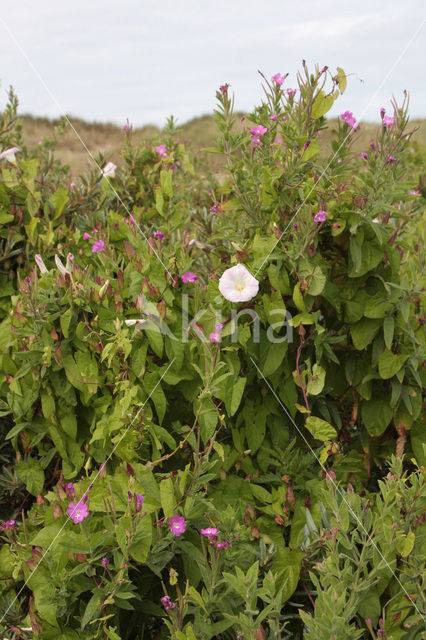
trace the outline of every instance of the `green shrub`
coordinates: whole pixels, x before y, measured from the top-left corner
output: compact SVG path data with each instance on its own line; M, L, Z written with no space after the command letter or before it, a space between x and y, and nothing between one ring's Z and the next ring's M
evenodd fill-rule
M221 185L200 172L189 148L177 140L172 119L154 145L133 146L128 131L121 168L104 178L97 168L72 183L68 170L55 161L49 140L35 150L20 149L14 163L1 160L0 214L4 272L0 331L2 380L0 395L2 412L16 455L14 470L34 498L26 514L16 514L20 529L6 527L0 560L4 573L5 612L43 638L148 638L153 637L194 638L328 638L330 613L335 613L334 637L369 637L364 617L377 627L381 614L394 639L416 637L393 629L407 623L417 632L422 596L409 582L418 579L417 506L407 515L398 512L402 493L417 495L422 469L403 479L400 461L395 463L397 481L384 480L392 454L425 464L421 411L423 337L421 296L424 279L418 236L422 199L410 148L406 102L394 108L394 124L383 124L362 159L349 150L358 125L350 113L341 114L330 157L321 146L321 133L327 126L325 115L347 84L341 69L333 78L326 68L311 75L304 66L296 96L285 92L279 81L265 82L266 100L250 115L250 124L237 133L228 86L220 87L215 118L220 134L214 153L225 154L228 176ZM219 276L241 262L259 282L259 292L238 303L227 300L219 289ZM72 485L87 516L79 525L69 521ZM173 536L170 517L183 515L187 531ZM329 479L353 492L323 491ZM221 530L219 539L198 533L208 526ZM20 142L10 125L4 147ZM376 524L387 521L397 532L376 532ZM4 117L14 124L14 100ZM144 496L143 509L135 503L135 494ZM406 607L404 588L414 598Z

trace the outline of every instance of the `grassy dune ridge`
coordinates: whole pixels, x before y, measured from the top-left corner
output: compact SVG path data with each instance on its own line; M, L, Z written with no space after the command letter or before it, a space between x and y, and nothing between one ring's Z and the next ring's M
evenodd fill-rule
M94 157L101 153L109 160L119 164L125 134L119 126L109 123L89 122L69 116L69 119L86 146ZM76 174L84 171L90 161L88 153L75 133L69 125L63 134L58 137L56 156L69 165ZM179 135L182 140L187 137L195 150L215 145L218 132L212 116L204 115L178 126L180 131ZM55 129L60 123L59 119L55 120L24 115L20 119L25 144L30 147L45 137L52 138L55 134ZM352 148L356 153L365 150L369 142L375 135L378 123L363 123L359 131L355 134ZM133 143L138 144L144 140L149 141L161 137L162 129L151 124L133 129ZM412 120L408 128L409 131L416 129L413 138L416 144L426 146L426 120ZM207 154L208 166L216 173L221 173L222 161L220 156ZM325 144L329 143L336 120L330 120L328 129L323 132L321 139ZM240 127L247 128L248 122L243 114L238 114L237 121Z

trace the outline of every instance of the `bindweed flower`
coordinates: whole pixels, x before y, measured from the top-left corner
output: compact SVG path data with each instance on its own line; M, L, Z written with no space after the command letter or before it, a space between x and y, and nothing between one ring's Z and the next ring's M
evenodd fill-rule
M164 144L162 144L155 147L155 150L159 156L168 157L166 154L167 154L166 149L166 145Z
M70 502L67 509L67 513L76 525L81 522L88 516L88 506L81 500L76 503Z
M15 154L21 149L18 147L14 147L7 149L0 153L0 159L4 159L8 160L11 164L16 164L16 159Z
M162 240L165 238L165 233L161 231L158 230L153 233L153 237L161 241Z
M262 136L267 132L267 128L261 125L258 125L248 131L254 136L257 137Z
M242 302L250 300L257 295L259 287L259 283L250 273L245 266L239 263L239 264L224 271L219 281L219 291L226 299L232 302Z
M209 539L216 537L220 532L217 528L211 527L209 527L205 529L201 529L201 534Z
M382 121L383 125L383 126L388 127L392 126L394 123L394 117L388 116L384 116Z
M35 257L35 261L42 275L43 274L48 273L48 270L40 254L36 254Z
M169 523L170 530L175 536L179 536L183 534L186 530L187 525L183 516L175 515L170 518Z
M68 274L70 275L70 271L64 266L61 260L57 254L55 256L55 263L59 271L64 277Z
M226 541L222 542L218 542L216 546L217 549L224 549L230 546L230 542L229 541Z
M284 75L278 73L271 77L272 83L273 81L276 85L281 86L284 82L288 74Z
M319 210L317 214L314 217L314 221L317 222L325 222L326 218L327 218L328 212L323 210Z
M105 166L102 172L103 177L106 178L106 177L111 178L115 177L115 171L117 167L114 163L110 162L108 162Z
M169 596L163 596L161 599L161 601L166 611L168 611L175 608L176 606L176 604L172 602Z
M91 239L91 235L87 232L86 231L83 235L83 240L86 240Z
M189 272L186 272L181 276L182 282L187 283L193 283L197 282L198 278L198 276L196 273L188 271Z
M101 561L102 566L106 567L109 563L109 561L107 557L103 557Z
M101 240L96 240L92 246L92 253L102 252L104 250L105 246L105 242Z
M354 130L356 130L359 128L359 124L354 117L352 112L347 110L348 111L346 111L340 115L340 118Z
M360 155L361 158L365 160L369 159L368 158L368 154L365 152L361 152Z
M145 499L144 495L140 494L135 494L136 512L138 512L140 511L145 500Z

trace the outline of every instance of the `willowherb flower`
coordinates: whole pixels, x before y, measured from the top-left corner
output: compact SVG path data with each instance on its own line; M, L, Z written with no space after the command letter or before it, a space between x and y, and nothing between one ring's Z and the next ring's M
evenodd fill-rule
M153 237L161 241L162 240L165 238L165 233L161 231L157 230L153 233Z
M340 115L340 118L354 130L356 130L359 128L359 124L354 117L352 112L347 110L348 111L346 111Z
M68 482L66 486L66 491L69 496L74 497L76 496L76 492L74 486L72 482Z
M48 270L40 254L36 254L35 257L35 261L41 273L41 274L48 273Z
M289 98L294 98L295 95L297 91L297 89L294 89L288 88L286 92Z
M184 517L177 514L173 516L169 519L169 524L170 530L175 536L179 536L183 534L186 530L187 525L186 524Z
M392 164L396 162L396 158L394 156L390 155L389 155L387 159L387 162L391 164Z
M15 520L9 520L2 522L2 524L0 526L0 530L12 530L15 528L16 524Z
M76 503L70 502L67 509L67 513L76 525L81 522L89 515L88 511L88 507L86 503L81 500Z
M217 549L224 549L230 546L230 542L228 541L224 541L222 542L218 542L216 546Z
M94 242L92 246L92 253L101 252L104 250L105 246L105 242L102 240L98 240Z
M216 528L212 527L207 527L209 528L201 529L201 534L209 539L214 538L218 535L219 535L220 531Z
M361 158L365 160L369 159L368 158L368 154L365 152L361 152L360 155Z
M101 561L101 563L105 568L109 563L109 561L107 557L103 557Z
M261 125L258 125L248 131L254 136L257 137L262 136L267 132L267 128Z
M140 494L135 494L136 512L138 512L140 511L145 500L145 499L144 495Z
M284 82L288 74L284 75L278 73L271 77L272 83L273 81L276 85L281 86Z
M87 232L84 232L83 236L83 240L86 240L91 239L91 235Z
M420 195L420 191L418 189L416 190L411 190L409 191L410 195Z
M8 160L11 164L16 164L16 159L15 154L21 149L18 147L14 147L7 149L0 153L0 159L4 159Z
M219 343L221 340L220 334L219 333L215 331L216 332L211 332L209 335L209 339L211 343Z
M165 144L162 144L155 147L155 151L156 151L158 155L162 156L167 157L166 146Z
M240 263L224 271L219 281L219 291L226 299L232 302L243 302L251 299L258 294L259 283L250 273L245 266Z
M161 601L166 611L168 611L175 608L176 606L177 605L173 602L171 600L169 596L163 596L161 599Z
M394 117L388 116L384 116L382 121L383 125L383 126L388 127L392 126L394 123Z
M108 162L105 166L102 172L103 177L105 178L107 177L111 178L115 176L115 171L117 167L114 163L110 162Z
M189 271L187 272L186 272L181 276L182 282L187 283L193 283L197 282L198 278L198 276L196 273Z
M319 210L317 214L314 217L314 221L317 222L325 222L325 221L327 218L328 212L323 210Z

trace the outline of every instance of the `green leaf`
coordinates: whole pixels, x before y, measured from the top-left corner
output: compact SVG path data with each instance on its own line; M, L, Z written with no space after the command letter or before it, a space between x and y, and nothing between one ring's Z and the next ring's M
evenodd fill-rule
M378 332L382 324L381 319L376 319L362 318L360 321L351 326L350 330L353 343L357 350L363 350L370 344Z
M385 431L393 416L393 412L389 405L389 397L382 396L373 398L370 400L363 400L361 408L361 413L362 419L368 432L372 436L376 436L380 435Z
M340 92L342 94L343 94L346 88L347 84L347 78L345 73L342 68L338 67L337 68L337 74L336 79L339 86Z
M151 547L152 539L152 533L153 529L150 516L146 514L140 521L137 526L134 538L129 550L129 553L132 558L138 562L145 563L147 559Z
M38 460L34 458L29 458L28 461L20 460L15 465L16 472L23 483L25 484L28 491L35 496L42 492L44 481L44 472Z
M81 628L84 629L89 622L96 616L96 614L100 613L100 603L101 599L99 590L96 590L89 601L87 605L81 621Z
M290 598L296 589L299 579L302 559L306 555L302 552L285 547L282 548L278 548L273 560L273 572L277 579L277 585L281 592L282 601L285 602Z
M334 98L330 95L326 95L324 91L320 91L316 96L313 102L312 107L311 115L314 120L326 114L331 108L334 102Z
M322 391L324 387L326 371L319 364L315 363L312 368L312 374L309 378L307 389L307 393L310 395L318 395Z
M378 364L379 373L382 379L389 379L393 377L401 368L404 363L408 358L408 355L399 355L393 354L390 350L386 349L379 355Z
M308 161L314 157L319 155L321 152L321 147L317 140L313 139L310 142L310 143L303 153L302 160L304 161Z
M174 514L175 506L176 502L174 494L174 490L172 481L169 477L160 481L160 488L161 506L166 517L170 517Z
M173 192L172 177L173 173L171 169L169 170L162 170L160 176L162 192L171 199L173 196Z
M315 438L323 441L336 439L337 433L333 426L327 422L317 417L310 416L306 419L305 426Z
M49 199L49 201L53 206L55 210L54 219L59 218L63 212L65 206L69 199L69 194L68 190L64 187L60 187Z
M234 415L238 409L240 405L244 390L247 378L239 377L233 381L228 379L226 383L225 405L227 412L230 417Z
M384 339L387 349L391 350L392 346L394 331L395 322L393 316L387 316L384 320L383 327Z
M396 547L399 554L400 555L405 558L410 554L414 546L415 540L415 535L413 531L411 531L404 535L398 539Z
M60 317L60 324L62 332L65 338L69 339L69 328L72 317L73 312L71 308L65 311Z

